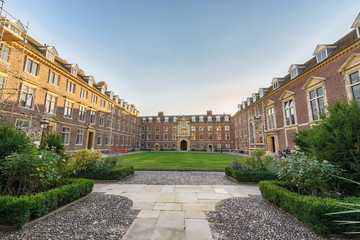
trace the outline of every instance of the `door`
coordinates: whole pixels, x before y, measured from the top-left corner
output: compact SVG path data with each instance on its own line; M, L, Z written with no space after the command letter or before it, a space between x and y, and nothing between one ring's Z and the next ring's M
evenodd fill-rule
M93 142L94 132L88 132L89 135L88 136L87 149L92 150L93 146Z
M187 149L187 141L183 140L182 142L181 140L181 149L182 151L186 151Z

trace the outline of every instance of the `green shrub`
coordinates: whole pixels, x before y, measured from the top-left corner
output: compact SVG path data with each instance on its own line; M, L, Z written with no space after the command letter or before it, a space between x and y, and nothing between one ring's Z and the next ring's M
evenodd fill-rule
M355 213L354 214L338 215L325 215L329 213L342 211L345 209L341 205L337 204L338 200L327 198L305 196L292 192L287 189L287 185L285 182L273 181L261 181L259 184L259 188L263 197L270 202L274 204L278 207L289 213L315 231L320 234L326 235L327 234L340 234L350 230L351 226L343 225L337 225L334 220L349 220L360 221L360 215ZM347 198L342 201L343 202L355 203L360 204L360 198Z
M96 162L99 162L102 158L102 153L99 151L91 151L87 149L83 149L76 152L73 158L72 167L72 168L75 172L85 170L90 167Z
M21 226L25 224L31 219L44 215L49 211L60 205L65 204L86 195L91 192L94 184L93 180L83 179L64 179L61 187L33 195L20 197L0 196L0 225Z
M233 170L232 175L233 178L239 182L256 182L256 183L263 180L274 180L278 179L277 174L272 172L264 171L249 171Z
M119 180L125 177L134 173L134 168L133 166L129 166L127 167L98 170L94 169L89 169L77 172L76 174L71 177L77 177L90 179L99 180Z
M301 130L295 134L293 140L300 150L301 151L320 160L326 160L344 170L342 176L348 179L356 181L360 179L360 108L358 104L355 100L349 102L345 100L342 102L336 101L327 108L328 114L321 117L323 121L319 121L318 124L309 129ZM340 183L341 188L346 194L351 195L359 193L360 187L352 186L346 183Z
M244 164L241 160L241 157L240 156L236 156L234 159L233 163L228 166L235 170L250 171L254 169L248 165Z
M42 140L42 142L40 146L39 145L39 149L49 149L54 151L55 153L60 154L64 153L65 149L65 145L63 144L62 137L61 135L51 134L47 134Z
M231 176L232 178L233 170L234 172L233 168L229 167L225 167L225 173L227 176Z
M249 166L254 170L260 171L264 171L269 170L269 169L273 163L274 165L274 159L272 156L268 155L266 155L266 153L265 149L260 149L260 148L252 150L250 156L245 157L244 164Z
M1 170L5 184L5 189L9 195L14 196L33 194L47 190L59 184L63 174L66 164L66 160L52 151L44 150L37 150L33 148L27 152L21 153L16 153L16 152L5 158L2 165Z

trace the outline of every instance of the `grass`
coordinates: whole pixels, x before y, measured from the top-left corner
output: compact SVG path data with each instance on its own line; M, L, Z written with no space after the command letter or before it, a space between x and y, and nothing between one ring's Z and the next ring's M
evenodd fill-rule
M171 152L145 152L123 156L122 160L126 162L127 165L132 165L138 170L142 169L157 170L155 169L164 170L219 170L224 171L224 168L233 162L235 156L233 155L217 153L213 153Z

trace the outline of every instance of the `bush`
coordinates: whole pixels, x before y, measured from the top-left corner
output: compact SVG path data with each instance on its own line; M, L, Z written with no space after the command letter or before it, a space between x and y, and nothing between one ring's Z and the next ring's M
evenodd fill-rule
M339 234L351 230L351 226L343 225L338 225L333 220L347 220L360 221L360 215L355 213L354 214L338 215L325 215L334 212L339 212L344 210L344 207L337 204L338 200L327 198L313 197L300 195L287 189L287 185L285 182L273 181L261 181L259 184L259 188L263 197L270 202L274 204L278 207L289 213L315 231L320 234L326 235L327 234ZM347 198L341 202L355 203L360 204L360 198Z
M237 155L234 159L233 163L228 166L235 170L249 171L253 170L250 166L245 164L241 162L241 158L238 156Z
M265 149L261 149L260 148L252 150L250 156L245 157L244 164L245 164L249 166L253 169L259 171L264 171L269 170L271 165L274 163L274 159L273 157L269 155L265 155L266 153Z
M60 188L52 189L46 192L35 194L37 195L26 196L22 197L0 196L0 225L21 226L27 223L32 218L42 216L52 209L56 208L57 206L65 204L86 195L91 192L94 184L93 180L81 179L64 179L62 186Z
M317 196L318 194L322 196L327 192L329 192L329 181L335 176L341 173L340 169L334 165L329 163L326 161L320 161L314 158L307 156L301 152L297 152L292 159L286 158L282 160L281 165L281 169L279 172L279 178L287 182L288 185L293 191L292 186L295 184L297 188L297 192L300 194L306 194L308 193L313 196Z
M302 130L295 134L293 140L301 151L320 160L326 160L333 164L334 164L345 170L342 176L355 181L360 179L360 108L358 104L355 100L348 102L345 100L342 102L336 101L327 108L328 114L321 117L323 119L318 124L309 129ZM345 183L341 183L341 187L347 195L353 195L360 192L360 187L355 187Z
M277 174L272 172L264 171L249 171L235 170L230 167L226 167L225 170L225 174L232 177L239 182L258 182L264 180L273 180L277 179Z
M52 151L44 150L37 150L33 148L29 151L24 153L16 153L16 152L5 158L2 165L1 170L5 184L5 189L9 195L14 196L33 194L47 190L59 184L63 174L66 164L66 160Z
M92 166L97 162L99 162L102 158L102 153L99 151L91 151L87 149L83 149L76 152L73 158L72 167L72 168L75 172L78 171L86 170L88 168Z
M49 149L53 151L58 154L63 154L65 150L65 145L63 144L62 137L61 135L51 134L47 134L42 140L42 142L40 146L39 145L39 149Z
M72 176L73 177L85 178L89 179L98 180L119 180L125 177L134 173L134 168L133 166L129 166L127 167L119 168L105 169L101 170L89 169L77 172L77 174Z

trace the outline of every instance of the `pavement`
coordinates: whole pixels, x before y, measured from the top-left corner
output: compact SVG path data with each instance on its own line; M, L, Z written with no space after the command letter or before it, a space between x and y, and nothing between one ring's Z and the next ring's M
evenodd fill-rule
M156 185L138 184L96 183L93 192L101 192L105 194L123 196L128 198L133 201L132 209L141 210L123 238L125 240L171 240L209 240L213 239L209 224L206 218L205 212L210 211L215 211L216 204L225 199L237 197L249 197L249 195L260 195L260 192L256 184L220 185Z

